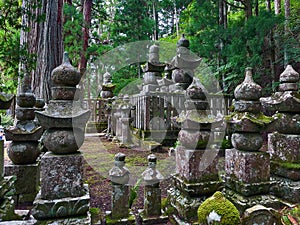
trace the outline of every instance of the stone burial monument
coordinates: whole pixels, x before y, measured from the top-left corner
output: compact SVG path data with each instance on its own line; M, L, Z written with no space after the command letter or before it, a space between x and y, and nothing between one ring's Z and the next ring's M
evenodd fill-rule
M82 109L79 100L79 96L75 94L77 90L76 86L80 81L81 75L69 62L68 54L64 53L63 63L52 71L51 78L53 83L52 92L52 97L45 111L37 111L36 115L41 125L46 129L43 135L42 141L45 147L48 151L41 159L41 188L34 202L34 206L31 212L35 219L40 220L50 220L63 218L65 224L90 224L90 219L88 215L90 197L87 185L83 183L83 156L79 149L83 143L84 139L84 131L86 123L90 115L90 111Z
M17 96L17 107L15 111L16 115L16 122L15 126L8 127L5 131L6 140L11 142L8 147L8 155L12 163L5 166L5 175L10 176L16 175L15 189L16 189L15 197L17 205L24 203L28 203L32 204L38 191L39 185L39 163L37 159L40 154L40 150L38 146L39 142L38 142L43 133L43 128L35 120L35 110L36 98L28 86L27 88L24 81L21 87L22 91ZM25 81L28 77L26 75L24 79Z

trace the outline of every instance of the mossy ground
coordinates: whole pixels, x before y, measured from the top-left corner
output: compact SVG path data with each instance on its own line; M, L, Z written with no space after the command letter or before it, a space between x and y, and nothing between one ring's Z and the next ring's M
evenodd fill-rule
M114 155L119 152L126 154L126 166L130 171L132 179L130 180L130 184L134 185L137 180L141 177L141 173L147 168L147 157L150 153L147 151L143 151L138 148L129 149L127 148L120 148L116 143L108 141L104 138L100 137L86 137L85 141L80 150L82 151L85 159L84 170L84 176L85 182L89 184L91 199L90 205L93 210L99 209L100 216L103 220L105 212L111 210L111 186L108 173L114 164ZM168 156L167 148L162 151L154 154L157 156L159 164L159 171L168 179L168 172L174 171L172 166L175 166L175 159ZM132 207L133 212L136 213L138 209L142 209L144 200L143 196L144 194L144 189L142 184L138 190L138 196ZM162 197L166 197L167 193L166 192L171 184L170 180L166 179L161 183Z

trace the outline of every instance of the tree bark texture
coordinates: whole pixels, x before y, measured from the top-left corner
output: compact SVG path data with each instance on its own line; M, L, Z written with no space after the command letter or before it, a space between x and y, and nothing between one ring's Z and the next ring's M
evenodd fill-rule
M18 92L23 91L21 92L27 91L30 89L35 93L37 97L43 98L47 103L51 97L51 71L61 63L63 49L62 44L62 14L63 0L55 0L51 1L43 0L23 0L22 5L23 12L22 17L22 28L20 34L20 47L26 51L21 57L19 68L19 77L24 77L23 81L19 80L19 85ZM34 68L32 64L33 63L28 60L29 56L33 56L34 54L36 58L36 64Z
M82 29L83 33L83 47L82 49L80 61L78 67L79 71L83 74L84 73L86 69L88 57L87 59L87 53L89 38L89 30L91 22L92 3L92 0L85 0L84 3L83 7L84 25Z
M278 15L281 13L281 0L274 0L274 6L275 14Z

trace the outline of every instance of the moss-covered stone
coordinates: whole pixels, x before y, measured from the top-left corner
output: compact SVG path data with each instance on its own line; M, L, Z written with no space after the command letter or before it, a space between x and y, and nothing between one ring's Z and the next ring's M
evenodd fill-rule
M198 220L199 224L208 224L209 220L213 221L212 215L214 215L215 221L219 221L221 225L236 225L240 223L240 217L239 212L235 206L228 200L225 198L221 192L217 191L214 195L203 202L198 209Z

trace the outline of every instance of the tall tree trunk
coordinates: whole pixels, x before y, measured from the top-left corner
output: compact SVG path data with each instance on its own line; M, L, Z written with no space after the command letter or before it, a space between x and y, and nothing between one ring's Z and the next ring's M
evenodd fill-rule
M89 30L91 22L92 3L92 0L85 0L84 3L83 7L84 25L82 29L83 33L83 46L81 54L80 62L79 63L78 68L82 75L85 71L87 66L87 59L88 61L87 53L89 38Z
M271 12L271 0L266 0L265 2L266 6L266 10L269 12Z
M153 40L158 40L158 13L156 9L157 5L156 0L153 0L152 3L152 9L154 24Z
M21 29L20 38L20 46L27 51L27 55L36 55L36 64L34 68L29 60L25 58L21 58L19 70L21 76L27 74L23 84L24 85L23 90L30 89L35 93L37 97L44 98L47 103L51 97L51 71L61 63L63 49L62 42L62 14L63 0L55 0L51 1L43 0L23 0L22 5L23 10L22 21L23 29ZM46 17L42 21L42 17Z
M289 26L290 10L290 0L286 0L284 1L285 17L285 37L287 37L289 32ZM287 50L287 46L285 43L284 50L284 65L286 66L289 62L290 59L289 58Z
M281 0L274 0L274 6L275 14L278 15L281 13Z
M38 33L38 24L34 21L36 21L39 14L36 0L22 0L22 27L20 33L20 46L22 54L20 62L19 67L18 93L27 91L31 89L32 75L32 67L31 62L27 59L37 53Z
M252 15L252 0L246 0L245 3L245 15L246 19L250 19L248 18L252 17L253 13Z
M37 64L35 72L33 76L32 83L34 93L39 97L43 98L48 103L51 98L51 88L52 84L51 79L51 73L54 68L61 64L62 60L63 52L62 31L62 27L63 23L62 18L63 0L51 0L53 1L42 0L41 3L40 15L45 15L45 20L37 25L39 30L38 35Z
M258 16L259 14L259 1L257 0L255 0L255 16Z

